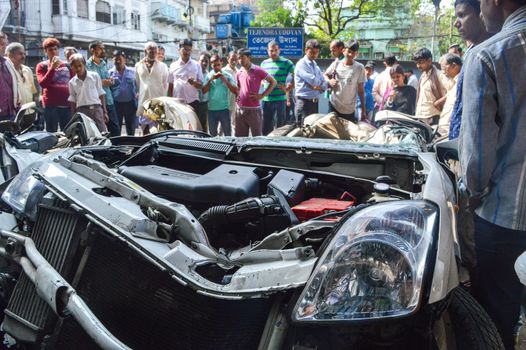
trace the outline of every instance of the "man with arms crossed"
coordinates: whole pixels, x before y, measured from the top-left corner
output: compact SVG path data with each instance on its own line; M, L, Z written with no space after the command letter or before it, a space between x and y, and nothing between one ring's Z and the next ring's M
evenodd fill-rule
M276 85L276 80L262 69L251 62L251 54L249 49L243 48L238 50L238 58L241 68L236 75L238 100L236 112L236 124L235 136L248 136L250 131L253 137L262 135L262 115L260 105L260 101L272 91ZM269 84L262 94L259 94L259 89L262 81L266 80Z

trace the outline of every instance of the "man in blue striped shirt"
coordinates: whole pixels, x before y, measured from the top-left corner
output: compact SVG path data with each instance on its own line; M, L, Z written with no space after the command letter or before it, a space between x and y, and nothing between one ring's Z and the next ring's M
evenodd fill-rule
M305 56L297 62L295 72L296 103L295 112L298 123L302 126L304 118L311 114L318 113L318 104L320 94L326 90L327 84L320 69L315 61L319 55L320 45L318 41L314 39L309 39L305 46Z
M514 349L514 328L519 318L522 286L514 271L514 261L526 248L526 137L526 85L523 80L526 75L526 0L481 0L481 9L483 20L488 32L497 34L472 49L466 60L463 89L463 108L459 144L462 177L470 193L470 207L475 213L475 244L477 264L475 268L474 291L476 297L494 321L500 333L506 349Z
M289 60L280 56L280 47L278 41L269 41L267 49L269 58L263 61L260 66L264 70L277 81L277 85L269 95L263 98L262 104L263 114L263 135L266 135L274 129L274 125L279 128L285 124L286 114L286 93L290 91L293 87L292 83L286 84L287 77L294 74L294 64ZM268 82L264 82L265 89L268 85Z

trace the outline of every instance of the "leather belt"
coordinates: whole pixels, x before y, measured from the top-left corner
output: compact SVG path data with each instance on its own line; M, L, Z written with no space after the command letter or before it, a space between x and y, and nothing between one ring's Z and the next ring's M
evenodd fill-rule
M298 97L298 99L299 99L310 102L314 103L318 103L319 99L318 98L314 98L310 99L308 98Z
M103 107L99 104L93 104L91 105L87 105L79 106L78 109L82 108L91 109L89 110L95 109L99 107Z

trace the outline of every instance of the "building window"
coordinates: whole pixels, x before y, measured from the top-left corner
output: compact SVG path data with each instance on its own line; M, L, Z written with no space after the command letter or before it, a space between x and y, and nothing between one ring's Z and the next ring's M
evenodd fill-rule
M62 13L66 15L68 14L68 0L63 0L63 2Z
M60 0L53 0L52 3L52 15L59 15L60 13Z
M377 60L383 60L384 58L384 53L382 52L375 52L374 55L374 59Z
M135 30L141 30L140 25L140 16L138 12L137 11L133 11L131 14L131 28Z
M89 18L88 5L88 0L77 0L77 16L80 18Z
M121 25L125 24L126 20L126 15L125 8L117 5L118 6L114 6L113 11L113 24L117 25Z
M96 21L107 23L111 23L111 9L109 3L102 1L97 1L96 6Z

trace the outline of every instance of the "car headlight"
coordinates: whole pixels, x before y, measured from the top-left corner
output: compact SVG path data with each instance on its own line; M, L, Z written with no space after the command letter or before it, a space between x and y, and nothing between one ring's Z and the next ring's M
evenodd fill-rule
M33 203L36 198L43 194L45 187L38 179L33 176L34 169L31 165L20 172L11 182L3 193L1 197L3 201L20 214L24 214L34 221L36 217L36 211L37 207L36 203Z
M427 256L433 240L433 234L438 218L438 207L430 202L422 201L397 201L383 203L368 207L356 213L342 225L324 251L315 270L299 298L292 315L295 321L322 321L359 320L401 316L411 314L417 310L422 293L422 284Z

